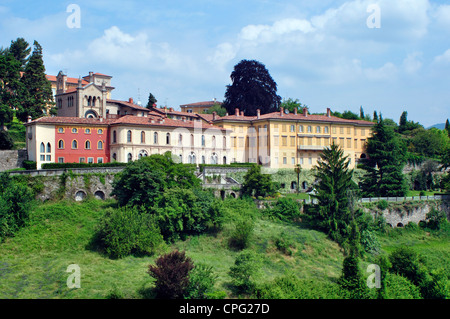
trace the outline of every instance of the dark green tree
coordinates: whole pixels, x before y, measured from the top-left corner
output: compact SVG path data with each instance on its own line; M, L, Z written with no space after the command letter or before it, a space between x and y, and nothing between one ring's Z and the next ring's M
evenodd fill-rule
M295 111L296 109L298 114L303 114L303 110L304 108L309 109L307 105L303 104L297 99L287 98L289 99L283 99L283 100L280 105L280 109L281 107L285 110L287 110L291 113L294 113L294 109Z
M140 206L142 205L150 207L161 197L165 189L174 187L185 188L196 188L200 186L200 181L193 172L193 168L179 163L175 163L170 152L168 152L163 155L156 154L146 157L144 157L137 161L130 162L120 175L115 178L111 195L116 196L120 205Z
M9 51L21 65L21 71L24 71L27 63L28 62L31 49L28 42L23 38L18 38L14 41L11 41L11 45L10 46Z
M34 50L27 64L26 64L23 76L21 80L26 89L27 93L23 101L16 114L19 119L25 122L30 115L34 119L41 117L50 109L54 107L53 95L50 81L46 78L45 67L43 61L42 46L36 41L34 41Z
M374 111L373 116L373 120L374 122L378 122L378 115L376 111Z
M225 116L227 112L227 110L219 103L215 103L214 105L210 107L206 110L203 112L206 114L213 114L215 111L218 116Z
M9 52L3 55L0 55L0 130L3 130L4 124L10 122L13 116L13 110L20 107L23 95L24 88L20 80L20 63L14 58L13 54Z
M361 183L364 196L372 197L405 196L407 189L406 182L402 171L406 161L405 157L406 151L406 147L396 136L392 128L384 124L384 121L380 115L380 120L373 126L373 135L368 139L367 148L368 159L363 163L363 168L366 172Z
M342 274L339 280L341 287L345 289L349 292L351 299L365 299L367 295L367 291L366 287L359 264L359 260L361 256L362 252L360 241L361 236L356 221L352 220L350 227L349 246L349 254L344 258L343 265Z
M352 182L353 170L349 170L349 162L348 157L344 157L344 151L337 145L333 143L330 147L326 148L320 155L320 159L316 168L316 172L315 177L319 182L316 187L316 194L311 196L317 200L317 204L311 206L307 211L313 224L320 229L326 232L335 241L342 244L349 234L349 226L353 216L349 206L348 191L356 186Z
M364 111L362 106L360 106L360 118L362 119L366 118L365 117Z
M445 129L448 133L449 138L450 136L450 124L449 119L447 119L445 125Z
M157 100L153 94L151 92L149 95L148 102L146 106L146 107L150 109L151 108L156 107L156 104Z
M281 102L281 98L277 93L277 85L270 75L265 66L260 62L253 60L242 60L235 66L231 76L232 84L227 86L225 95L225 99L222 106L226 109L229 114L234 114L237 107L246 115L254 117L257 113L257 108L263 114L277 111Z
M271 180L271 175L267 174L261 174L261 166L257 165L253 165L247 172L244 177L244 181L242 185L242 194L244 195L257 197L261 196L263 197L270 196L274 194L276 190L275 183Z

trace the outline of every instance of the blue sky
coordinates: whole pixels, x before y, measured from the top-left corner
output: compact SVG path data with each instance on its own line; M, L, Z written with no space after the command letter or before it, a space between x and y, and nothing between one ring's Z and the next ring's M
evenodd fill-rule
M285 98L294 98L309 106L312 112L325 112L327 106L336 111L350 110L358 114L360 106L370 115L375 110L397 121L404 110L408 111L408 118L427 126L444 122L450 115L450 6L447 1L427 0L392 0L302 1L265 0L123 1L107 0L93 1L16 1L2 0L0 4L0 46L7 47L16 37L24 37L30 44L36 39L43 47L47 73L56 75L62 69L71 77L85 76L91 71L113 75L113 99L140 98L145 104L151 91L158 100L158 104L176 108L181 104L217 99L222 100L234 66L242 59L254 59L264 63L278 86L278 94ZM69 28L66 21L72 13L65 10L71 3L80 7L80 28ZM367 22L377 12L379 16L379 28L369 28Z

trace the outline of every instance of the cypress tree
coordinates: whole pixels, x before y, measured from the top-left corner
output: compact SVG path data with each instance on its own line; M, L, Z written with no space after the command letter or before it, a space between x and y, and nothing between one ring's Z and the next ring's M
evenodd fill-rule
M23 103L17 112L17 116L21 121L26 121L29 115L34 119L38 118L44 115L46 111L54 106L52 89L51 88L51 84L46 77L45 68L43 61L42 46L36 41L34 41L34 50L25 68L24 74L21 80L26 89L26 96Z
M379 120L373 129L373 136L368 139L367 150L368 158L363 165L366 173L361 184L364 196L372 197L405 196L407 189L406 181L402 172L404 166L406 162L405 158L406 150L405 146L396 136L393 128L385 125L381 115Z
M311 196L317 199L318 203L312 206L308 211L311 221L320 229L326 232L335 241L342 244L348 235L348 227L352 218L352 214L349 207L349 200L347 194L348 190L354 187L354 183L352 182L353 170L348 169L349 163L348 157L344 157L344 152L340 147L333 143L330 147L325 149L320 156L320 160L317 167L316 178L319 182L316 188L316 194Z

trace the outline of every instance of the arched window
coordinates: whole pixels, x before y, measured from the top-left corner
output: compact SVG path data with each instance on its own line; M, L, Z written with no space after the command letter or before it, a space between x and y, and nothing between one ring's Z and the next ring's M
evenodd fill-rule
M223 138L223 148L225 149L227 144L225 135Z
M40 147L40 151L41 153L45 153L45 144L43 143L41 143Z
M47 143L47 153L50 153L51 151L51 144L49 143Z
M191 152L191 153L188 158L189 164L196 164L196 156L194 152Z
M158 144L158 133L156 132L154 132L154 144Z
M191 146L194 146L194 136L192 133L190 136L191 142Z
M145 132L143 131L141 131L141 142L142 144L145 143Z
M72 133L77 133L78 132L77 128L72 128Z
M131 130L128 130L127 133L127 142L130 143L131 143L132 139L132 134Z
M58 143L58 148L60 149L64 149L64 141L63 140L59 140Z
M103 132L103 130L102 129L98 129L97 133L100 134L104 133Z
M85 131L86 134L90 134L91 132L89 128L86 128Z
M127 158L128 163L129 162L132 161L132 154L130 153L128 153Z
M145 150L141 150L138 155L138 158L141 159L142 157L146 157L148 156L148 152Z
M212 147L215 148L216 146L216 137L214 136L212 136Z
M170 145L170 133L167 133L166 136L166 144L169 145Z
M205 146L205 137L206 136L202 135L201 140L201 145L204 146Z
M113 131L113 143L117 143L117 135L116 131Z
M104 149L103 148L103 142L102 141L98 141L97 149L100 150Z
M77 149L78 148L78 144L77 140L73 140L72 143L72 149Z
M218 164L217 161L218 161L218 157L216 153L213 153L211 157L211 164Z
M225 155L223 158L223 164L226 165L227 163L227 159Z
M182 134L179 134L179 137L178 142L179 146L182 146L183 140L183 138Z
M115 153L113 153L112 157L115 162L117 159L117 154Z
M91 143L88 139L85 143L85 149L91 149Z

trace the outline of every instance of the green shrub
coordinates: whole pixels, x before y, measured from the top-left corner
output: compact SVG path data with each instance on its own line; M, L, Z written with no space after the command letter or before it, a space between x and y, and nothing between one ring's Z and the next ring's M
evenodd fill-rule
M28 221L31 208L33 203L34 197L33 191L23 183L17 182L10 178L9 174L5 173L0 173L0 241L6 237L13 236L18 230L26 225Z
M426 225L426 227L434 230L438 230L444 227L448 222L445 212L432 208L430 212L426 215L427 220Z
M384 299L420 299L422 298L418 287L414 285L411 281L404 277L400 275L392 273L387 273L385 279L385 292Z
M300 218L300 210L301 204L294 199L286 198L282 197L277 200L273 206L266 209L265 213L273 219L289 222L295 221Z
M116 209L108 208L99 223L95 240L110 258L122 258L130 254L141 255L149 255L155 252L162 242L162 237L153 216L136 208L122 208Z
M255 296L259 299L341 299L345 294L337 284L328 282L310 279L300 279L293 274L289 274L275 279L272 281L257 286L255 290Z
M241 292L248 293L252 292L255 285L255 279L260 275L261 265L261 259L258 254L251 250L242 250L237 256L234 264L230 269L229 274L232 279L232 284Z
M220 229L222 225L224 210L217 201L216 199L211 198L206 194L198 190L195 192L189 189L169 188L164 192L156 205L151 208L151 213L155 215L162 234L166 240L173 241L179 238L183 239L190 234L199 234L211 230ZM196 192L200 197L195 196Z
M274 243L277 249L282 252L282 253L287 255L290 256L293 254L292 248L295 248L295 241L284 232L283 231L280 235L274 238Z
M27 170L36 170L37 168L37 163L34 161L24 160L22 166Z
M377 208L381 210L384 210L388 208L389 204L386 200L381 200L377 202Z
M214 285L218 275L214 275L212 267L199 263L201 264L196 264L192 270L189 274L189 284L186 290L185 295L185 299L208 299L210 294L212 297L214 294Z
M252 235L254 230L254 221L251 219L245 219L243 218L235 224L235 228L230 238L229 243L231 247L238 249L243 249L248 247Z

